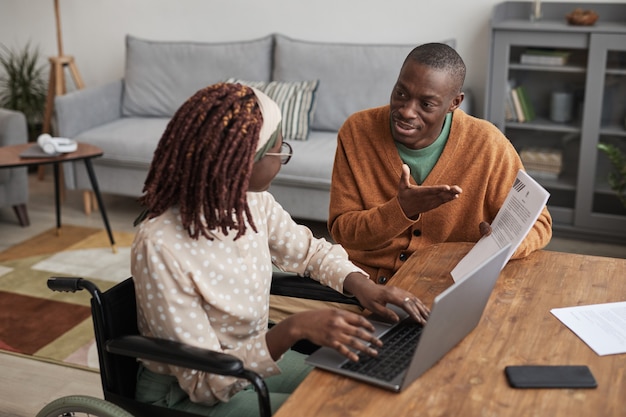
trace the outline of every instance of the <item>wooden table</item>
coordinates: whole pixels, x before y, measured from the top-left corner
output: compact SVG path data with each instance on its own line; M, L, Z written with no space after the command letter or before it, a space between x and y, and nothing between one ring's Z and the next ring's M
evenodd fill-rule
M571 331L549 312L553 308L622 301L626 300L626 260L546 251L539 251L522 260L510 261L501 273L479 326L433 367L401 393L392 393L345 377L314 369L274 417L339 416L461 416L465 417L546 416L554 417L595 416L626 416L626 354L599 356ZM413 255L389 283L410 290L430 305L435 296L453 283L448 273L470 248L470 243L438 244ZM514 389L509 387L504 374L504 366L521 364L581 364L589 366L598 383L597 389Z
M100 208L101 215L106 228L113 252L116 252L115 243L101 195L91 160L93 158L102 156L103 152L101 148L85 143L78 143L77 151L56 156L36 158L31 157L25 158L20 157L21 153L36 145L31 143L10 146L0 147L0 168L4 168L34 166L50 164L53 166L54 178L56 219L57 231L59 234L61 227L61 223L59 171L59 165L64 162L80 160L83 160L95 195Z

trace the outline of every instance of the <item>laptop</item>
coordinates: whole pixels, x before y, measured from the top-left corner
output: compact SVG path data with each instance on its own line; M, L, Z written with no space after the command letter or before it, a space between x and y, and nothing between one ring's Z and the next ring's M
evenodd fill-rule
M352 362L332 348L322 347L308 357L305 362L315 367L340 374L396 392L401 391L430 368L474 329L479 322L503 265L507 258L510 244L507 244L441 293L434 300L428 322L423 326L409 318L407 313L398 307L388 304L400 317L400 322L391 324L380 318L372 316L368 317L376 329L375 334L383 340L384 346L378 349L379 355L375 358L360 354L359 362ZM397 352L388 352L396 342L384 340L392 336L399 339L401 346ZM362 366L366 369L355 369ZM398 365L395 361L403 362Z

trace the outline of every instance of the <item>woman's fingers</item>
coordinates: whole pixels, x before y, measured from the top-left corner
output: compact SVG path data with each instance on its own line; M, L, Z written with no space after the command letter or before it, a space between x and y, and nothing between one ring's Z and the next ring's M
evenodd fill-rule
M382 342L377 338L376 339L373 335L367 339L370 339L370 344L365 343L365 339L354 337L350 337L343 343L338 343L334 348L349 359L353 361L358 361L358 354L355 352L361 352L367 355L374 357L378 355L378 351L372 346L382 346Z
M382 342L373 333L375 329L372 323L362 316L357 314L341 310L326 310L323 314L331 314L330 321L331 325L323 326L323 330L326 334L323 338L328 341L327 345L333 348L343 355L354 361L358 361L358 356L356 352L362 352L368 355L373 356L377 355L376 347L382 346Z
M404 299L403 304L403 308L416 320L421 324L425 324L430 312L420 299L414 296L409 296Z

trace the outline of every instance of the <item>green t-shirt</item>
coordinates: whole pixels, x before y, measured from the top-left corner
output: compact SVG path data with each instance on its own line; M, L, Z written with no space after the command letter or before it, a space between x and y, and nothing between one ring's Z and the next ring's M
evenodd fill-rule
M446 115L444 124L441 132L437 139L430 145L422 149L411 149L401 144L396 142L396 146L402 161L410 167L410 172L416 183L421 185L433 168L442 153L448 138L450 131L452 116L452 111Z

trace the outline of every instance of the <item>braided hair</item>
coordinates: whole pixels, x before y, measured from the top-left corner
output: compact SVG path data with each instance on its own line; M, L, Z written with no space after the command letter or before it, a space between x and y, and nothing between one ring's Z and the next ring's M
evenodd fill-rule
M212 240L210 230L220 229L226 235L231 228L237 230L236 240L246 232L246 222L256 231L246 197L256 149L263 120L253 89L239 84L219 83L199 90L180 107L170 121L157 146L143 189L144 194L139 201L146 208L147 216L151 218L158 216L174 205L178 205L183 226L191 238L196 239L201 235Z

